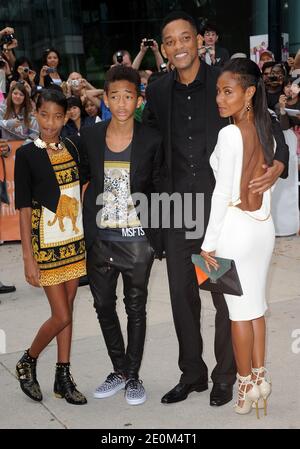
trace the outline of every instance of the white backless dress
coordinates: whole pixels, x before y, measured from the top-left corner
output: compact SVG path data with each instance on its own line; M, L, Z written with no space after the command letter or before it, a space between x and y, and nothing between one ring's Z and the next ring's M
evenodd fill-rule
M261 208L253 212L242 210L236 206L241 203L240 196L240 188L243 163L243 141L240 129L234 125L228 125L220 131L215 149L210 158L210 164L213 169L216 180L216 184L212 199L210 218L202 247L205 252L216 251L216 256L234 259L243 291L242 297L224 294L229 311L229 316L232 321L244 321L256 319L264 315L267 309L266 296L266 279L274 246L275 236L274 226L270 212L271 208L271 188L264 193Z

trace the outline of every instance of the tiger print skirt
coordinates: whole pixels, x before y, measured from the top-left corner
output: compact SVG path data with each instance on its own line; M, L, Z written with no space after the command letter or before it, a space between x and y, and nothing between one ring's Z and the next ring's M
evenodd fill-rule
M60 188L60 199L55 214L50 210L34 201L32 205L32 245L34 257L39 266L40 272L40 282L41 286L45 286L56 285L74 279L78 278L86 274L85 253L85 247L82 220L82 210L80 194L79 171L76 163L65 146L64 149L50 156L50 160Z

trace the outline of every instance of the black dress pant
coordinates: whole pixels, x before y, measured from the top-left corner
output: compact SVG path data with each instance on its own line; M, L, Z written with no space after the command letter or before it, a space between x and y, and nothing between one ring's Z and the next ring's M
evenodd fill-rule
M147 290L150 273L154 257L154 252L148 241L121 242L115 241L105 241L97 237L87 256L87 269L91 291L94 299L94 305L107 348L110 357L115 371L123 374L129 378L138 378L138 374L141 364L144 346L146 326L146 305L148 290ZM125 307L128 319L127 324L127 347L126 351L118 317L116 311L116 290L118 277L121 272L123 278Z
M187 384L198 382L205 383L208 379L208 369L202 358L203 346L200 328L201 303L194 265L191 260L191 254L200 254L203 239L191 240L186 240L184 231L164 230L164 238L171 300L173 317L179 345L179 367L182 372L180 381ZM224 383L231 384L235 382L236 371L231 338L231 325L227 305L223 295L217 294L211 294L216 311L215 324L215 342L214 347L217 364L212 373L211 378L214 383Z

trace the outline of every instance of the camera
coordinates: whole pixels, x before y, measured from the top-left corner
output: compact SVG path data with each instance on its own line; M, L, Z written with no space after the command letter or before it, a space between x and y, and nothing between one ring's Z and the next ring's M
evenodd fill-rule
M22 73L26 74L29 74L30 70L28 67L19 66L18 69L18 71L21 75Z
M214 52L214 51L213 47L205 47L206 53L213 54Z
M166 63L162 63L161 65L160 63L160 71L163 72L167 72L167 64Z
M73 80L69 80L68 83L71 87L76 88L78 88L80 85L81 80L79 79L75 79Z
M152 47L154 44L154 40L152 39L147 39L143 41L143 45L146 47Z
M116 59L119 64L122 64L123 62L123 55L121 51L118 51L116 54Z
M16 37L12 34L4 34L1 39L0 45L7 44L11 44L12 42L15 38Z
M55 73L57 71L56 68L48 67L46 71L47 74L51 73Z

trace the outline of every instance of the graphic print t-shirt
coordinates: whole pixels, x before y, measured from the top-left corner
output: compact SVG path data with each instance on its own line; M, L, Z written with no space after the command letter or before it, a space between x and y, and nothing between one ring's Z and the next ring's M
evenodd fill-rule
M105 150L104 171L104 182L103 207L101 212L101 216L99 232L101 239L105 240L122 241L127 241L146 240L145 233L137 216L133 203L130 190L130 164L132 143L126 149L118 153L112 151L106 146Z

